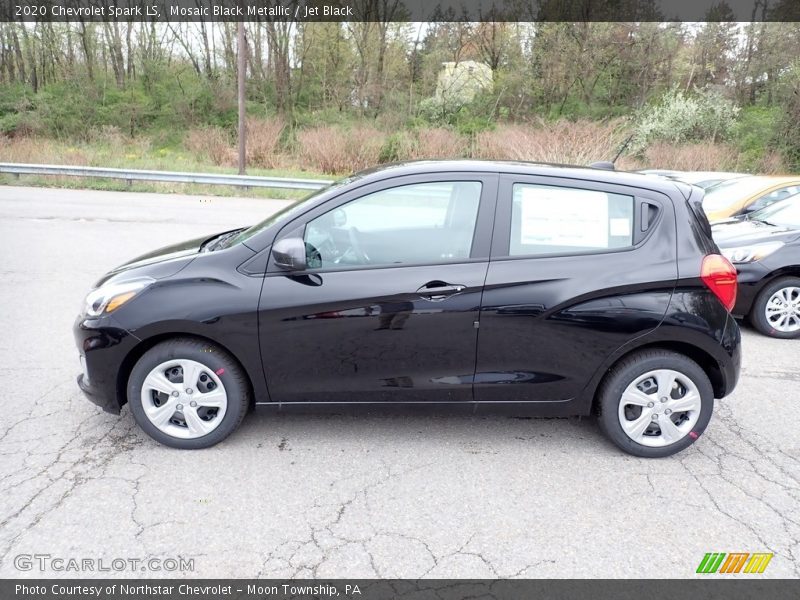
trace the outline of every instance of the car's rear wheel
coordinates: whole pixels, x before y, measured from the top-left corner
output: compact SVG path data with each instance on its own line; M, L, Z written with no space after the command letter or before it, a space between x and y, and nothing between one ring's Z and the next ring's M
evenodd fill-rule
M750 315L750 320L754 327L760 332L771 337L791 339L800 337L800 278L792 277L784 277L776 280L765 287L759 294L753 304Z
M228 436L240 425L249 405L249 387L243 370L230 355L214 345L197 339L179 338L160 343L147 351L135 365L129 378L127 393L130 406L135 419L144 432L155 440L172 447L186 449L205 448L218 443Z
M626 452L638 456L652 458L670 456L688 447L704 432L713 411L714 395L708 376L698 364L684 355L664 350L648 350L628 357L613 367L601 385L598 395L599 424L611 441Z

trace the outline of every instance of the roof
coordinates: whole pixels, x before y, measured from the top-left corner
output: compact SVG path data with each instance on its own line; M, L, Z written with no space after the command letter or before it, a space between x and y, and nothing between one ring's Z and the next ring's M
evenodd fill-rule
M754 193L760 193L760 190L767 190L782 184L793 185L800 185L800 175L790 176L760 175L750 175L726 180L708 189L707 192L710 193L719 189L734 189L743 193L749 194ZM737 186L735 189L731 186Z
M667 194L680 190L684 196L688 196L688 190L682 190L686 185L673 180L657 178L650 175L635 172L621 171L581 166L518 161L478 160L421 160L387 164L356 173L353 177L367 181L414 174L448 172L490 172L557 177L631 186L657 191Z
M762 181L766 184L775 184L796 182L800 181L800 175L756 175L751 177L756 180Z

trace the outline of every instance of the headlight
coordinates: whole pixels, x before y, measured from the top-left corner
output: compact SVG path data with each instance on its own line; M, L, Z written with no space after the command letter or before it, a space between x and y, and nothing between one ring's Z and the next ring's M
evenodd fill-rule
M733 263L748 263L760 260L773 253L784 245L784 242L776 241L732 248L722 249L722 254Z
M89 293L85 299L84 314L88 316L95 317L112 312L130 300L147 287L152 284L155 280L148 277L103 285Z

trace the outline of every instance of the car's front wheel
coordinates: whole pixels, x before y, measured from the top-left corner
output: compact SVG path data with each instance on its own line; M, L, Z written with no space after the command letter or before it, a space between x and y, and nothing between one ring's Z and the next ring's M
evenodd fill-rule
M665 457L676 453L688 447L704 432L713 411L714 397L712 385L703 369L695 362L684 355L664 350L648 350L627 357L611 369L601 386L598 395L599 424L611 441L623 450L633 455L650 458Z
M754 327L760 332L771 337L791 339L800 337L800 278L792 277L784 277L776 280L765 287L759 294L753 304L750 315L750 320Z
M157 441L172 447L184 449L196 449L208 447L218 443L227 437L240 425L249 405L249 388L246 376L241 367L228 353L205 341L188 338L176 338L155 345L140 358L130 374L127 391L128 401L135 419L144 432Z

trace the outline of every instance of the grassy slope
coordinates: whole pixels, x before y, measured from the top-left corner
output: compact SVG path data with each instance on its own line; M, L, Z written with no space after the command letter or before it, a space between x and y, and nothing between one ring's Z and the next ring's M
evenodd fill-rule
M220 173L238 173L237 168L216 166L181 148L153 148L147 140L116 140L109 142L66 143L55 140L33 139L0 140L0 162L94 166L148 170ZM243 196L285 199L299 198L307 195L307 191L189 184L153 182L134 182L130 185L124 180L93 178L23 175L18 177L0 173L0 184L104 190L218 195L223 196ZM259 168L247 168L247 175L317 179L331 179L330 176L294 168L265 169Z

